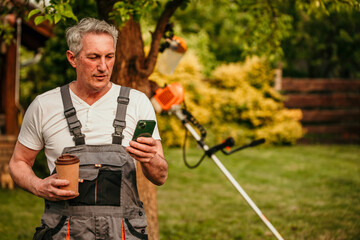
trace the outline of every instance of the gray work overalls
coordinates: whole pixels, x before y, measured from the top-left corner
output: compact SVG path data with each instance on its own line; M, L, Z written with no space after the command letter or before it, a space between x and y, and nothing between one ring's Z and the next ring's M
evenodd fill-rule
M116 239L147 239L147 226L145 212L143 205L139 198L136 182L136 170L134 161L121 144L123 137L122 132L126 125L125 120L127 106L129 102L129 96L130 88L121 87L116 116L114 122L113 144L104 145L85 145L85 137L81 132L81 124L76 115L69 92L69 85L60 88L64 106L64 113L67 120L70 132L74 137L75 147L66 147L62 152L78 156L80 160L79 177L79 196L74 199L56 202L45 200L45 209L41 220L42 226L37 229L34 239L73 240Z

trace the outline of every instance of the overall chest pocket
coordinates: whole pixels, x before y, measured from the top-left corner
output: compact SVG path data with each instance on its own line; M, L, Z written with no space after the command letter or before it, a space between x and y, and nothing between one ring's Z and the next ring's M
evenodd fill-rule
M79 196L74 199L68 201L71 206L77 205L95 205L120 206L121 188L122 176L122 172L120 168L113 168L106 166L82 166L79 170Z

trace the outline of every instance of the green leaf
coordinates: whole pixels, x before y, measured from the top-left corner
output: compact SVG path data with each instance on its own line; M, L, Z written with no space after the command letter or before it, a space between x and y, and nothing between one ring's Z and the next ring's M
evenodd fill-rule
M48 5L50 6L45 7L44 12L46 14L51 14L52 10L53 12L54 6L52 5Z
M35 25L39 25L41 23L46 20L44 16L37 16L34 21Z
M77 17L75 16L71 7L69 4L64 4L64 11L60 14L68 18L71 18L77 21L78 21Z
M62 17L61 14L57 13L56 13L54 17L54 23L56 24L60 21Z
M58 3L61 1L56 0L50 0L50 3L54 5L60 4Z
M29 19L33 16L41 12L41 10L37 9L33 9L33 10L29 12L28 16L28 20Z
M113 8L114 10L119 8L123 8L125 4L123 3L125 2L116 2L113 6Z
M65 10L64 4L59 4L61 5L55 5L55 10L58 11L61 15Z
M46 14L45 17L45 19L49 21L51 25L52 23L53 25L53 20L54 22L53 17L54 16Z

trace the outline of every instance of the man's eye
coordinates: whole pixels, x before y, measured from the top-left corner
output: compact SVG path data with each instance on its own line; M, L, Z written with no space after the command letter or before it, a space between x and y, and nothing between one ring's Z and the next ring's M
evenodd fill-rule
M114 57L114 55L108 55L108 56L106 57L110 59Z

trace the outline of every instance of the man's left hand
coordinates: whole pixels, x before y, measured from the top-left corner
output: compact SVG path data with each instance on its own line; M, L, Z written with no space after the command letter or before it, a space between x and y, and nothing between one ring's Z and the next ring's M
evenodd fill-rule
M168 175L168 165L164 157L161 141L148 137L139 137L134 141L130 141L129 145L131 145L125 149L133 158L141 163L142 169L145 176L153 183L157 185L163 185Z
M157 149L156 140L152 138L148 137L140 137L135 140L137 141L130 141L129 145L126 149L131 156L138 161L143 163L147 163L151 161L156 155L157 153Z

